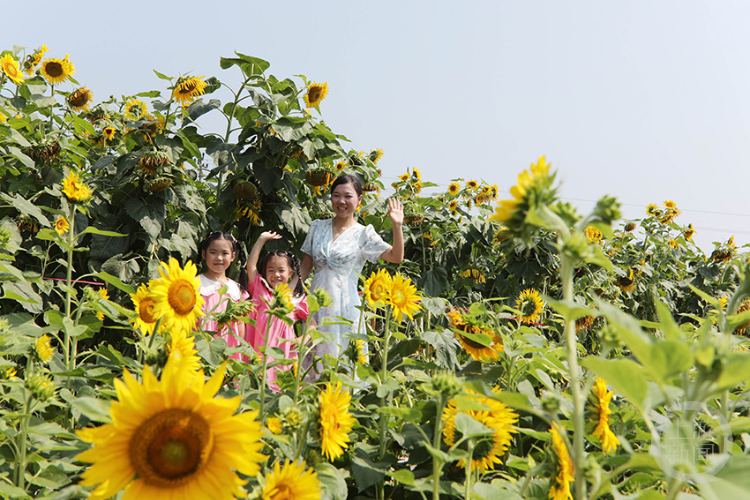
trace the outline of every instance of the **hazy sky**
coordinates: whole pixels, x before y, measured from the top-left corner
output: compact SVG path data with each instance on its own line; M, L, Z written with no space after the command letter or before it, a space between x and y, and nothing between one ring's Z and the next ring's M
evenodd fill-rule
M133 0L125 4L84 0L72 3L42 1L23 8L18 1L6 6L0 37L2 48L49 46L51 56L70 54L79 82L93 90L98 100L154 89L167 90L153 72L215 76L232 86L240 83L239 71L219 69L219 58L237 51L270 61L270 73L282 78L304 73L310 80L329 83L329 95L321 105L322 116L335 132L346 135L355 149L383 148L385 155L381 162L386 185L409 167L418 167L426 179L444 186L454 177L482 179L499 185L503 195L515 182L517 174L543 154L561 172L563 196L585 213L602 194L616 195L623 204L626 218L641 218L648 203L673 199L683 212L677 223L694 223L698 243L710 254L712 241L725 241L733 234L738 244L750 243L750 210L744 196L750 183L750 99L747 88L750 83L750 2L681 0L639 1L489 1L485 2L403 1L255 1L171 2ZM206 130L221 131L220 121L203 121Z

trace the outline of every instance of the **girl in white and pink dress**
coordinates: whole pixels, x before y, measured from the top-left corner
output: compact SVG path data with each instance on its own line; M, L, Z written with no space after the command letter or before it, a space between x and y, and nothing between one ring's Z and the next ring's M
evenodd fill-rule
M201 286L199 291L205 302L203 310L205 315L200 320L199 326L205 331L215 332L215 336L223 338L229 347L239 346L245 338L245 323L235 321L219 329L218 324L214 319L216 314L225 311L228 301L239 302L250 298L247 290L248 282L247 273L243 261L242 250L236 239L228 232L216 231L209 234L198 246L199 253L206 264L207 271L200 276ZM230 279L226 276L226 271L238 255L240 255L240 283ZM236 353L229 357L247 362L247 356Z

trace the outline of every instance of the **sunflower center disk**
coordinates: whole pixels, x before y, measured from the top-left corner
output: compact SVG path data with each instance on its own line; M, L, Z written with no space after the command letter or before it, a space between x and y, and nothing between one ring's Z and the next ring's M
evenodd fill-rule
M46 73L51 77L60 77L63 73L63 69L61 64L56 62L49 62L45 67Z
M196 296L194 286L186 280L182 279L177 281L170 287L168 295L168 301L173 310L180 315L186 315L192 311L196 303Z
M149 324L155 322L156 320L153 313L155 302L153 299L145 299L140 303L139 312L140 317L142 321Z
M213 445L213 439L209 425L200 415L184 409L169 409L158 413L145 421L135 432L129 448L130 459L139 476L148 484L159 487L175 487L190 481L195 473L199 472L209 459Z
M278 485L271 493L269 498L272 500L294 500L295 496L293 490L286 485Z

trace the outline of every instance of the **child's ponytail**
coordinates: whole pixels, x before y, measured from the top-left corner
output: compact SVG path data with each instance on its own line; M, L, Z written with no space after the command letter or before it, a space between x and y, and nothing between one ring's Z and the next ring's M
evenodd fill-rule
M288 254L291 258L294 272L297 278L297 283L293 292L293 296L302 296L306 294L302 281L300 267L300 262L296 255L290 252Z
M235 239L234 245L236 249L237 258L239 262L240 270L238 282L240 287L243 292L246 292L248 288L249 280L248 272L246 266L247 256L242 246Z

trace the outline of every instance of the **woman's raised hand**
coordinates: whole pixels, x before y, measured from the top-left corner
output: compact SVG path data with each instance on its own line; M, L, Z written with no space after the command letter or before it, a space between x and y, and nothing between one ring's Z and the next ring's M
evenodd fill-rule
M388 215L393 225L402 225L404 220L403 206L400 200L396 198L388 198Z

